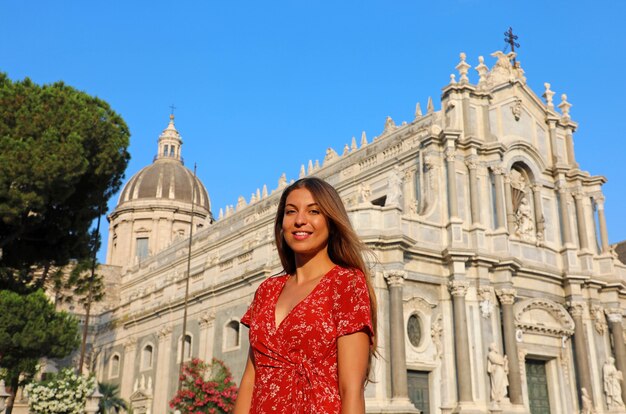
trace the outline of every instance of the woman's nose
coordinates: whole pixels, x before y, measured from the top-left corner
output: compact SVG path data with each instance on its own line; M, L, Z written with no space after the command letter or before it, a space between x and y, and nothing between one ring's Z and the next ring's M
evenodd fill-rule
M301 225L306 223L306 217L304 213L300 212L298 213L297 214L295 220L296 225Z

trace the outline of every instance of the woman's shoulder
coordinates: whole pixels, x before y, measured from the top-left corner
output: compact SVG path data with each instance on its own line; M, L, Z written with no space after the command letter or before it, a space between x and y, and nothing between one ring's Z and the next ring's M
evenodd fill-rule
M263 281L261 283L257 289L257 293L269 290L278 286L282 286L286 278L289 276L283 272L273 275L267 278Z
M337 284L344 284L347 282L358 280L365 280L365 275L360 269L356 268L344 267L338 265L333 268L332 273L330 278Z

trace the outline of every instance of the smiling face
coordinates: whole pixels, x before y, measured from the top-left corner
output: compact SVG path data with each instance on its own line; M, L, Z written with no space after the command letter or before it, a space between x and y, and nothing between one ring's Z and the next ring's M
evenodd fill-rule
M305 188L297 188L290 192L286 199L282 225L283 236L286 243L293 251L296 257L296 261L303 259L308 260L319 257L322 258L328 258L328 246L329 230L326 218L321 212L319 206L310 191Z

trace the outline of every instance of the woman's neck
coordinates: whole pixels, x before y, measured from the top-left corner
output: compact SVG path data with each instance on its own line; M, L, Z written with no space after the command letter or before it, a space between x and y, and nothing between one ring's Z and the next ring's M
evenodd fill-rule
M319 252L322 253L310 258L306 258L296 255L296 270L295 275L296 283L299 284L306 283L320 278L333 268L335 265L326 252Z

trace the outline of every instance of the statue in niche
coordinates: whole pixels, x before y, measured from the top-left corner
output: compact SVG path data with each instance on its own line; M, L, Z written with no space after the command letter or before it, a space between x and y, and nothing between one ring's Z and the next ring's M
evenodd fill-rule
M583 387L582 389L581 387L582 401L582 405L581 414L595 414L596 412L593 406L592 400L587 390Z
M402 194L402 179L400 175L400 170L398 166L395 166L390 176L388 183L389 192L388 192L385 205L401 205L400 201Z
M525 195L523 195L519 203L517 210L515 214L516 220L516 234L524 240L529 241L534 239L535 226L533 221L532 210L528 201Z
M503 355L498 351L496 343L492 343L489 347L487 370L490 376L491 392L491 400L496 403L500 403L507 395L508 379L507 375L509 370L508 363L508 359L506 355Z
M603 375L604 391L606 396L608 408L611 409L624 407L624 403L621 396L621 382L623 378L622 372L616 369L615 365L615 361L613 357L609 357L607 361L604 363L603 370Z

